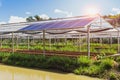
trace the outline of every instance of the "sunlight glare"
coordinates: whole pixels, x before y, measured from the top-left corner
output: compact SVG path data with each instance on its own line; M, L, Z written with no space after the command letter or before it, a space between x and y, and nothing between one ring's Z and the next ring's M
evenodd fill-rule
M86 14L89 15L93 16L98 14L99 13L99 9L96 8L98 7L91 7L89 6L86 10Z

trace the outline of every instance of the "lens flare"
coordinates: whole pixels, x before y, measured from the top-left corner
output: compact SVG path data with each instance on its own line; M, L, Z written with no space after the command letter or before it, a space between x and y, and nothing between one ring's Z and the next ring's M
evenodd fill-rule
M99 9L96 8L98 7L92 7L94 6L91 7L90 5L88 8L87 6L86 13L88 15L89 15L93 16L99 14Z

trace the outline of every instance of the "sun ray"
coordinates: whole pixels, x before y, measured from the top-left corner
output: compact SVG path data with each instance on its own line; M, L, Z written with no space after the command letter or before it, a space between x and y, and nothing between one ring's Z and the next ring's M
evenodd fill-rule
M99 14L99 9L98 8L93 6L89 6L89 8L88 6L85 13L88 15L93 16Z

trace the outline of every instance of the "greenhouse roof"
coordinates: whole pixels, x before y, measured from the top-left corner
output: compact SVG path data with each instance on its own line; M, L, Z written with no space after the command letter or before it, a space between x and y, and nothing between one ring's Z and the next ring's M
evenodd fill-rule
M54 30L61 29L72 29L79 28L83 28L87 25L92 21L97 18L95 17L86 17L82 18L74 18L59 20L47 21L43 21L43 22L30 25L24 28L20 29L20 31L31 31L46 30L51 30L56 29Z
M85 16L81 17L75 17L60 19L50 20L46 21L30 22L20 23L4 24L0 25L0 33L4 34L5 33L18 32L22 32L31 34L42 33L42 30L46 30L46 33L53 34L57 34L58 32L58 34L62 33L60 34L67 33L72 31L83 32L87 32L87 27L90 26L90 32L98 32L107 30L111 28L113 28L109 23L99 16Z

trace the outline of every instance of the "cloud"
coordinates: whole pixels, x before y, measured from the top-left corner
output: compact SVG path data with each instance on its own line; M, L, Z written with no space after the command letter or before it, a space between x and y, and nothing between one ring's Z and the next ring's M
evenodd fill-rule
M120 8L112 8L112 12L117 13L115 14L120 14Z
M30 12L25 12L25 14L30 15L32 13Z
M49 19L49 16L45 14L40 14L42 15L38 15L42 18L45 19Z
M22 22L26 22L26 18L15 16L10 16L8 23L17 23Z
M56 9L53 11L56 13L64 13L62 10Z
M72 12L64 11L59 9L55 9L54 12L55 13L63 14L67 16L65 17L72 17Z
M0 23L1 24L5 24L7 23L3 21L1 22Z

